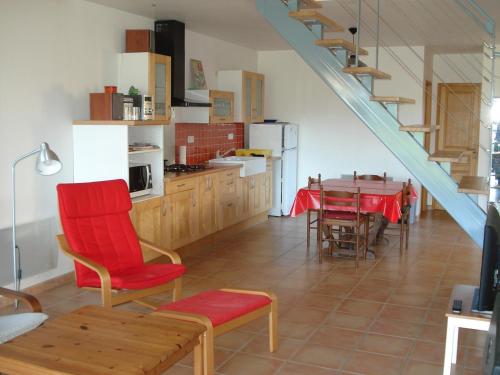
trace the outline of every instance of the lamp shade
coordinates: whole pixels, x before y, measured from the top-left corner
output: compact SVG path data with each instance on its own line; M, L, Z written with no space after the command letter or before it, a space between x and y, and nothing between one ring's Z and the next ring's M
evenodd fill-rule
M46 176L55 174L59 172L62 168L62 164L59 159L55 152L52 151L47 143L43 142L40 146L40 149L37 158L36 165L36 169L39 174Z

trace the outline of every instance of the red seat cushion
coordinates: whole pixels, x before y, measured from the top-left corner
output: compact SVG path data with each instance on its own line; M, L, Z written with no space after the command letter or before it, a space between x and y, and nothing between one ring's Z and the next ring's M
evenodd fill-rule
M144 264L140 266L110 273L112 288L117 289L139 290L148 288L167 283L183 275L186 270L185 266L180 264ZM95 276L88 277L82 282L83 286L90 287L100 287L101 283L99 278L96 273Z
M354 220L354 222L357 218L357 214L355 212L341 211L326 211L325 213L324 211L324 216L326 219L347 220ZM361 216L360 219L362 218Z
M225 323L270 304L272 300L267 296L221 291L208 291L172 303L161 306L158 309L159 311L164 310L199 314L207 317L211 320L213 327L215 327Z

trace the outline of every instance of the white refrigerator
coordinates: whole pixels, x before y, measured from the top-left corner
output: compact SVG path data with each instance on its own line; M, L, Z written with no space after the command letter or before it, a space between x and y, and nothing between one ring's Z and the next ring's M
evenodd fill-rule
M284 122L277 122L275 123L262 123L249 125L249 148L264 149L271 149L273 157L280 157L273 164L273 205L268 215L275 216L289 215L297 190L297 156L298 134L298 125Z

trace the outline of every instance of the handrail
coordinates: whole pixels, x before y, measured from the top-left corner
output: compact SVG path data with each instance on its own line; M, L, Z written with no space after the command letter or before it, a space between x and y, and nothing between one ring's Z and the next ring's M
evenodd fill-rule
M477 24L484 28L485 31L494 37L496 28L495 22L492 17L487 14L479 5L475 0L455 0L458 5L475 20ZM466 1L469 7L463 2ZM484 21L480 20L484 18ZM472 7L472 10L469 8Z

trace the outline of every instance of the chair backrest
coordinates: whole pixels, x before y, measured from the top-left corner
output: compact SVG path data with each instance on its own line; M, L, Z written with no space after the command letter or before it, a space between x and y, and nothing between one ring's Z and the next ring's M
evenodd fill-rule
M74 251L106 267L110 273L138 266L143 264L142 251L136 233L129 216L129 212L132 206L127 184L123 179L97 182L66 184L58 184L57 189L61 222L65 236L70 247ZM95 277L95 272L80 264L75 262L77 285L81 286L86 277Z
M308 188L311 188L311 186L316 184L321 185L321 173L320 175L319 173L317 178L311 177L309 175L308 180Z
M355 192L339 191L324 190L323 185L320 185L320 217L323 218L325 211L336 211L334 210L355 212L357 214L357 218L358 224L360 219L360 188L358 187ZM352 209L345 209L352 206Z
M357 175L357 173L355 170L353 176L354 176L354 180L358 180L375 181L382 181L386 182L387 180L387 175L385 171L383 175L384 176L367 174L361 175Z
M405 212L411 209L411 195L413 187L410 179L409 178L407 183L403 183L402 206L402 211Z

